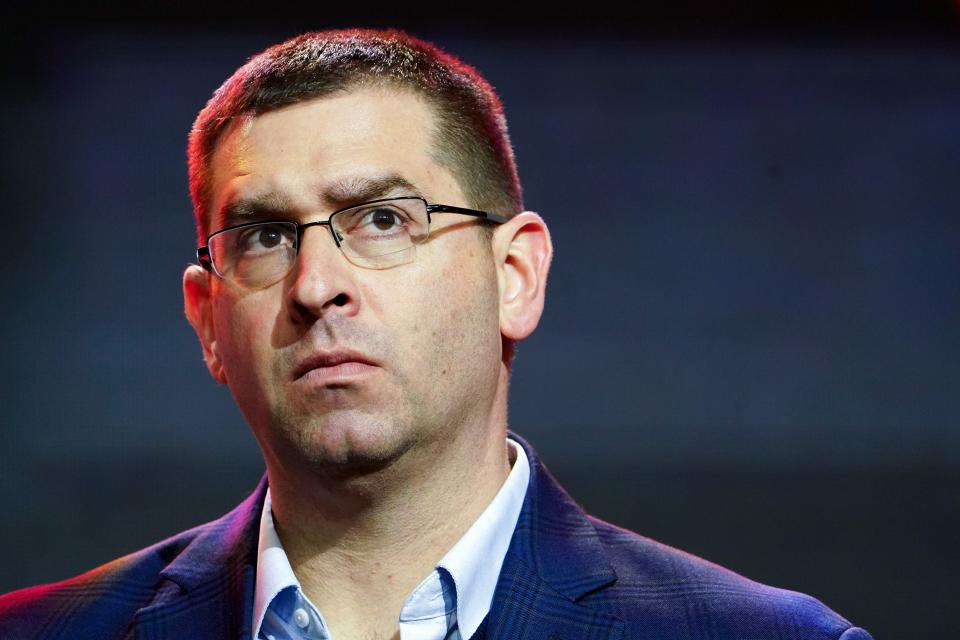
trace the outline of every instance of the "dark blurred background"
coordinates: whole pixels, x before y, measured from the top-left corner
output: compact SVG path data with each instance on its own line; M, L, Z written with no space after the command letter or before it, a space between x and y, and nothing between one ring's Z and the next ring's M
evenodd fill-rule
M960 470L960 252L960 47L957 6L951 2L802 4L687 2L618 12L595 2L578 14L503 6L367 5L357 10L273 2L268 16L251 3L200 4L179 10L145 4L96 4L37 22L8 7L2 58L2 313L0 500L7 514L0 532L0 592L69 576L225 512L252 489L263 470L258 451L227 391L209 380L193 333L182 316L180 276L195 247L184 160L185 134L211 92L251 54L302 30L343 26L400 26L437 43L479 68L499 90L507 110L528 204L551 225L556 249L545 317L537 334L520 347L511 394L511 427L529 439L574 497L599 516L728 566L754 579L811 593L881 638L956 637Z

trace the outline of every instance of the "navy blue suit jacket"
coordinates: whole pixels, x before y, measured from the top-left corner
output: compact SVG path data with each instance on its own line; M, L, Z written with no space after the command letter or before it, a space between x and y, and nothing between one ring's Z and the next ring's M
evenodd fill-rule
M635 639L658 640L870 640L870 636L811 597L758 584L711 563L588 516L551 477L530 446L518 439L526 450L531 466L530 486L499 579L483 635L488 639L596 640ZM259 516L266 488L265 477L251 496L225 516L66 581L22 590L0 597L0 639L155 640L250 639Z

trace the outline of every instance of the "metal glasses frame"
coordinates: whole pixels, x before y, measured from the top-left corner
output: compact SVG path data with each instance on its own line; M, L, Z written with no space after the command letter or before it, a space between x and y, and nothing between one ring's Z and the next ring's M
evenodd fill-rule
M417 196L399 196L388 198L383 198L352 205L332 212L325 220L303 223L288 221L283 222L295 225L296 233L296 256L299 254L304 229L315 226L327 226L337 247L341 248L341 239L332 226L331 221L339 213L366 205L399 200L420 200L424 205L427 213L428 235L430 225L432 221L432 214L444 212L468 215L499 224L505 223L509 219L504 216L484 211L443 204L429 204L424 198ZM227 231L272 222L268 220L259 221L230 226L215 232L207 237L207 244L197 248L196 253L198 264L206 270L222 277L214 267L209 249L210 239L214 236Z

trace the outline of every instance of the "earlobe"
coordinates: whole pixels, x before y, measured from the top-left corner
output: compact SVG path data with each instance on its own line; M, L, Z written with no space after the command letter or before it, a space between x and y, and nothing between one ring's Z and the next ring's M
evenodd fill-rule
M184 272L183 281L184 308L186 317L199 338L202 347L204 360L211 375L218 383L223 384L227 383L221 359L217 350L217 343L215 326L213 321L211 280L209 272L196 265L189 265Z
M553 251L549 230L541 217L534 212L522 212L497 228L494 238L494 253L497 260L500 306L500 329L503 336L511 340L522 340L531 334L538 324L544 307L546 282Z

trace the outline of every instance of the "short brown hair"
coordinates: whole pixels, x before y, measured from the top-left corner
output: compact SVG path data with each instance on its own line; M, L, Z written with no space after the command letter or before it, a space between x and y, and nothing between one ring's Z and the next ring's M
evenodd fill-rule
M352 29L306 33L269 48L240 67L215 93L198 116L189 137L188 152L190 188L201 242L210 229L210 163L220 139L236 117L254 116L292 104L355 88L365 83L391 85L416 91L432 106L438 122L438 134L434 144L436 160L451 171L472 207L511 216L523 209L521 188L502 105L492 86L474 69L433 45L396 30L385 31Z

